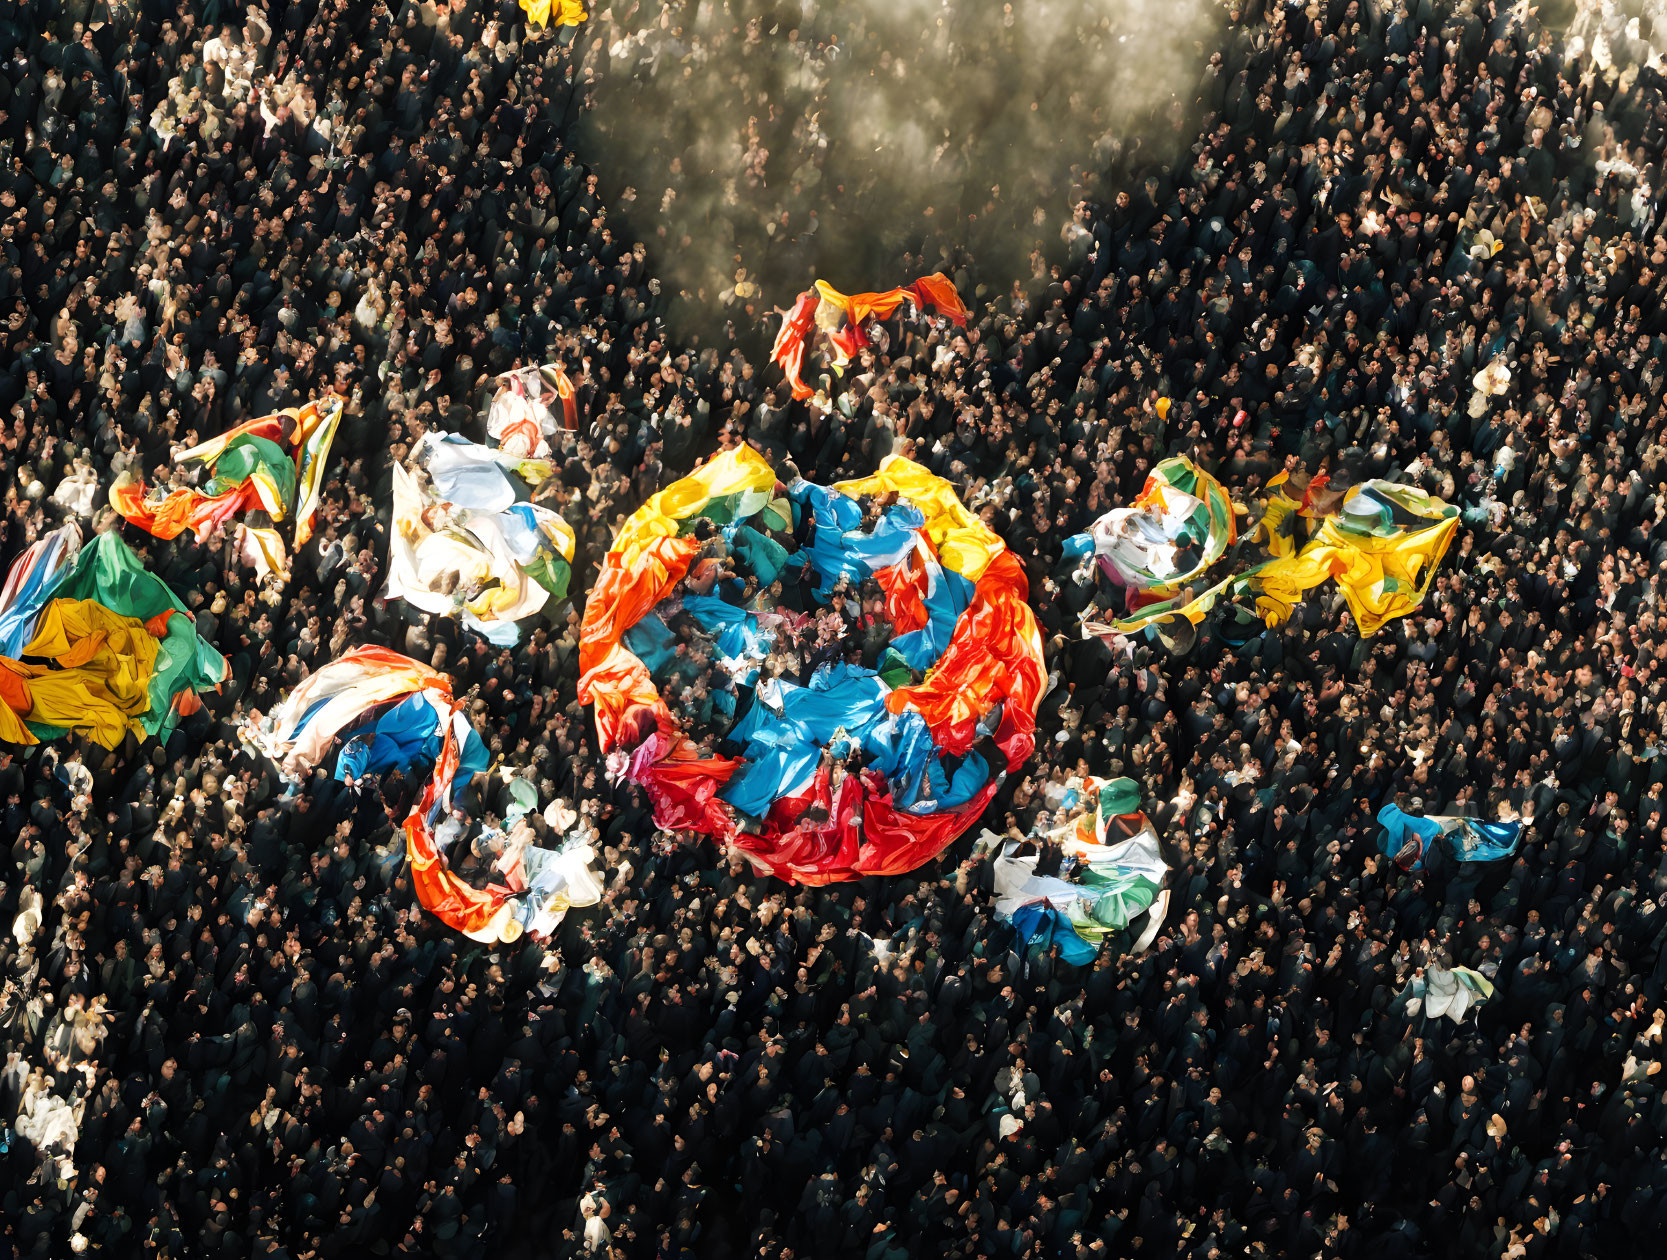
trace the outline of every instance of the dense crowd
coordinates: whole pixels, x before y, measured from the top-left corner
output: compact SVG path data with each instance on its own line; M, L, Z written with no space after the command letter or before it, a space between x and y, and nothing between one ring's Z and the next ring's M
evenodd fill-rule
M67 519L101 519L107 487L126 468L168 484L171 450L333 388L347 401L317 531L286 585L261 587L228 536L166 543L126 531L232 663L229 682L167 740L106 751L69 739L0 754L3 878L0 1254L207 1256L989 1257L1633 1254L1667 1224L1667 1108L1659 1089L1667 960L1667 642L1656 612L1667 540L1667 239L1657 234L1667 99L1654 69L1568 46L1527 12L1486 2L1237 4L1166 134L1048 215L1028 277L981 276L942 206L912 251L997 294L965 332L894 321L857 365L802 404L738 344L671 342L652 249L615 233L573 129L627 16L535 32L514 2L23 0L0 13L1 562ZM1025 564L1054 674L1032 763L1006 781L984 824L1034 846L1080 774L1134 776L1172 862L1169 917L1151 950L1075 968L1023 946L992 913L990 864L961 846L912 876L812 889L762 879L704 842L658 832L642 794L608 778L577 695L576 607L507 649L382 601L392 467L427 430L480 433L494 373L553 359L577 384L581 428L557 438L562 472L548 498L577 532L576 601L624 513L715 449L747 440L823 483L904 451L950 479ZM1401 477L1462 506L1465 524L1421 613L1363 641L1327 596L1238 650L1208 638L1184 658L1081 638L1077 618L1097 597L1060 548L1171 453L1188 453L1250 507L1277 470ZM361 642L386 644L448 671L493 750L595 828L609 892L548 946L483 947L440 927L414 904L387 784L285 783L236 733L306 673ZM1504 863L1404 870L1381 857L1376 810L1392 800L1416 811L1521 817L1525 843ZM1427 1017L1407 993L1428 968L1458 964L1490 976L1496 992L1461 1023ZM479 780L465 803L474 826L505 811L497 781Z

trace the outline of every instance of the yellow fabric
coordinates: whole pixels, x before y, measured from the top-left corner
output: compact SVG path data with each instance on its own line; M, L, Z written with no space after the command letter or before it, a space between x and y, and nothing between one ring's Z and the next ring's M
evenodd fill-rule
M264 568L263 577L268 573L276 575L281 581L287 582L289 578L289 564L282 536L274 529L262 528L245 525L245 529L248 541L245 553L258 570Z
M95 601L53 600L43 609L34 638L23 650L24 657L52 660L60 669L28 663L7 663L8 670L26 679L31 705L24 717L36 723L85 731L103 747L116 747L130 728L142 738L145 731L136 719L150 710L150 685L158 653L158 642L139 619L121 616Z
M324 469L328 462L328 455L345 409L339 399L330 396L322 403L310 401L297 411L299 430L296 437L298 468L297 502L294 539L297 550L311 538L313 521L321 496Z
M1298 504L1281 493L1270 497L1259 527L1262 533L1261 540L1271 554L1276 557L1293 556L1296 550L1294 530Z
M976 583L991 563L1005 548L1001 540L961 503L953 485L907 458L894 455L883 460L878 471L869 477L838 483L833 488L848 496L877 495L893 491L914 504L925 516L925 532L936 551L941 564Z
M1342 513L1326 517L1314 537L1298 551L1287 524L1298 506L1283 494L1272 495L1260 527L1272 558L1248 571L1231 575L1181 606L1159 605L1107 624L1085 623L1085 633L1130 635L1167 620L1180 618L1198 625L1228 588L1254 594L1256 610L1270 627L1287 620L1307 592L1330 578L1339 582L1360 636L1369 638L1390 621L1407 615L1420 606L1459 525L1459 515L1441 500L1404 488L1398 495L1403 507L1426 517L1430 523L1422 528L1407 528L1386 537L1342 527ZM1353 488L1342 500L1346 506L1365 486Z
M1201 622L1224 591L1236 582L1241 580L1241 575L1230 576L1196 596L1188 603L1176 607L1172 601L1146 607L1125 618L1106 623L1089 620L1084 622L1085 635L1131 635L1169 620L1183 619L1196 626Z
M737 520L751 515L766 505L776 484L776 473L758 452L744 445L721 453L685 477L655 494L624 524L611 549L620 554L626 571L636 569L643 552L659 539L678 536L682 521L702 509L710 500L735 495L744 496L733 517Z
M1407 530L1388 538L1342 530L1335 517L1327 518L1314 538L1295 556L1275 558L1257 573L1257 609L1272 626L1285 620L1306 592L1331 577L1339 583L1361 636L1370 637L1391 620L1408 615L1421 604L1441 559L1457 531L1459 519L1457 512L1425 528Z
M28 712L33 701L24 667L9 658L0 656L0 739L13 744L30 745L39 741L27 728L22 715Z
M561 516L540 517L539 527L541 532L552 541L561 557L571 565L574 561L576 552L576 537L571 527Z
M526 14L529 26L541 28L552 23L557 26L577 26L589 18L582 0L534 0L519 0L520 6Z

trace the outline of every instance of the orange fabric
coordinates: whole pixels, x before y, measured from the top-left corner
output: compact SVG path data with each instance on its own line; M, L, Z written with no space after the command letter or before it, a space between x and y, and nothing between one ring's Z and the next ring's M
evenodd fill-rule
M201 536L240 511L262 509L259 495L252 483L247 482L218 496L208 497L195 490L183 489L174 491L157 504L146 501L144 483L135 481L119 481L111 490L112 502L119 514L152 535L165 540L174 538L189 528Z
M951 642L922 684L895 689L887 698L888 709L897 714L912 706L921 713L940 748L963 755L974 743L973 723L1003 695L1008 699L1002 727L1025 733L1034 729L1034 716L1046 685L1039 630L1027 602L1028 586L1021 566L1009 551L996 555L977 584L972 600L956 626Z
M0 702L18 714L27 713L32 706L32 702L26 678L11 668L16 663L0 656Z
M634 710L647 707L668 737L678 729L641 661L621 644L622 635L653 608L683 577L700 545L693 537L660 536L649 539L628 556L612 550L604 557L600 576L590 592L581 629L579 702L595 705L600 746L606 751L619 746L617 736Z
M911 287L917 306L932 305L939 315L949 319L958 326L965 327L968 321L968 313L953 283L940 272L917 279Z
M504 426L498 440L501 447L509 449L517 439L527 451L536 451L543 440L543 435L539 423L531 417L524 415Z
M69 646L68 650L54 657L54 663L61 669L73 669L86 664L98 656L108 641L108 632L101 630L95 630Z
M780 366L796 400L804 400L814 393L801 379L808 338L813 327L818 298L816 291L812 290L801 294L785 317L771 351L771 360Z
M827 334L829 342L834 348L836 353L836 363L841 367L855 359L859 352L870 345L860 326L855 324L847 324L846 326Z
M449 870L437 848L427 820L436 803L449 797L459 758L457 742L448 723L439 761L416 806L403 824L414 890L422 906L453 929L470 934L485 932L506 900L518 890L493 883L485 889L475 889Z
M924 601L928 586L928 574L917 550L911 553L899 564L875 570L875 577L885 593L885 613L897 637L925 628L929 620Z
M580 701L594 706L602 753L633 753L629 767L609 766L642 785L649 798L657 827L702 833L747 855L759 869L802 884L822 884L911 871L935 857L980 816L1000 787L995 779L959 810L917 815L895 809L885 777L871 771L846 776L835 789L827 765L819 768L809 788L771 803L762 832L741 831L741 818L717 795L744 761L704 757L663 703L644 664L622 645L621 637L690 571L698 544L668 531L717 492L717 485L677 483L657 496L620 531L590 598L580 641ZM1046 684L1040 633L1029 607L1023 567L957 502L952 488L914 465L889 463L876 477L920 507L929 522L921 538L941 564L977 583L946 650L921 686L892 692L887 703L894 712L917 707L941 750L965 754L977 740L976 723L1000 700L1006 701L993 740L1012 770L1034 752L1035 712ZM917 548L904 560L879 572L890 618L899 634L926 625L927 554ZM841 483L844 493L859 493L864 483Z
M577 429L576 391L570 379L559 365L555 369L555 385L563 406L565 428L570 431Z
M823 299L832 301L843 307L847 320L853 325L860 325L870 319L884 320L890 318L906 300L912 300L914 295L910 290L901 287L881 292L868 292L849 295L842 294L824 281L818 280L817 287Z
M294 441L297 423L294 417L281 412L250 419L180 454L179 458L207 458L222 451L237 437L248 435L265 438L282 446L291 445Z

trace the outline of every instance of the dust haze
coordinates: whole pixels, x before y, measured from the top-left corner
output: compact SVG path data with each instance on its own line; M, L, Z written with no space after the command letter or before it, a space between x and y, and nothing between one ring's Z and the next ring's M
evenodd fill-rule
M649 242L651 269L674 294L669 314L681 335L716 332L727 319L744 331L821 276L846 292L886 288L940 268L972 286L969 305L997 296L1057 253L1059 229L1080 197L1105 195L1100 172L1125 167L1157 142L1180 148L1175 115L1189 110L1202 69L1224 28L1222 10L1204 0L980 0L842 0L838 3L705 0L701 3L621 4L594 11L586 58L599 77L582 152L601 177L606 202L631 238Z

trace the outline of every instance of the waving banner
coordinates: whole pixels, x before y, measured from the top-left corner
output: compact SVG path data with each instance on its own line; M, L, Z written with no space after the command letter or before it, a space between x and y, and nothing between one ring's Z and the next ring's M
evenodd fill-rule
M826 488L797 479L784 488L762 456L744 446L725 453L650 499L619 531L589 598L582 630L580 699L591 704L611 774L645 786L661 827L699 831L732 845L761 868L799 883L822 883L911 870L936 856L978 816L1004 776L1032 752L1035 711L1047 681L1040 640L1019 562L957 499L951 486L906 459L890 457L874 476ZM795 520L808 539L802 548L789 525ZM857 592L871 611L852 615Z

